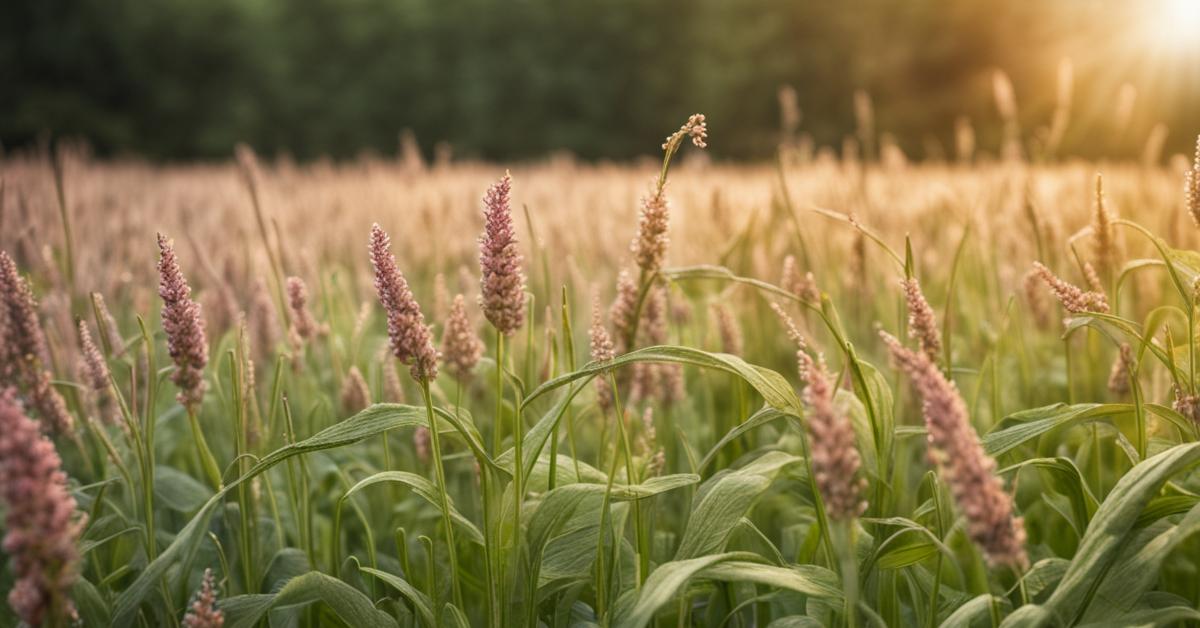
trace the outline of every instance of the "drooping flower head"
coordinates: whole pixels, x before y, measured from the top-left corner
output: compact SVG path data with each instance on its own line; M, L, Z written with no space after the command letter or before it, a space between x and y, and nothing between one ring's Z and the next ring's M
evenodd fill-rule
M888 347L894 363L908 375L914 388L920 397L927 431L930 457L949 487L958 506L968 522L967 531L970 539L983 549L990 563L1024 569L1028 561L1024 547L1025 533L1022 518L1015 517L1012 498L1005 492L1000 478L995 475L995 462L984 450L974 429L970 424L966 406L953 382L948 380L924 352L908 350L898 340L885 332L880 335Z
M442 346L442 355L447 368L458 381L465 381L469 379L483 352L483 345L467 315L464 296L459 294L454 297L443 333Z
M812 358L806 350L806 343L791 319L778 304L772 302L772 307L785 326L788 336L797 346L796 356L799 374L806 384L802 397L809 410L804 420L809 437L814 477L827 513L833 520L846 520L859 516L865 511L867 504L861 496L866 487L866 480L859 475L861 460L857 447L853 428L848 418L833 405L836 389L823 362Z
M393 354L403 363L410 365L410 373L414 380L428 382L436 379L438 354L433 344L430 330L425 324L420 308L403 275L399 270L390 249L390 238L377 223L371 229L369 252L375 275L374 283L381 303L387 315L389 337Z
M525 279L521 267L523 259L518 249L511 208L511 177L507 174L489 188L484 198L485 229L479 240L480 248L481 288L480 305L488 321L502 334L511 335L523 325L525 314Z
M1107 296L1099 290L1085 291L1056 276L1046 267L1039 262L1034 262L1034 269L1067 311L1071 313L1095 312L1106 313L1109 309ZM1085 271L1088 275L1089 283L1094 284L1098 281L1093 272L1086 272L1090 265L1085 264Z
M203 400L205 385L203 372L208 360L208 349L203 318L200 304L191 299L191 290L178 263L172 240L160 233L157 237L160 254L158 268L160 276L159 294L163 302L162 324L167 337L169 353L177 367L171 378L179 389L177 400L190 410L194 410Z
M3 548L10 558L16 582L8 596L8 603L19 618L31 626L65 624L77 616L71 598L71 590L79 574L80 560L77 545L83 523L75 518L76 502L67 489L67 479L53 444L39 433L38 425L26 416L16 400L14 390L0 391L0 492L7 507Z

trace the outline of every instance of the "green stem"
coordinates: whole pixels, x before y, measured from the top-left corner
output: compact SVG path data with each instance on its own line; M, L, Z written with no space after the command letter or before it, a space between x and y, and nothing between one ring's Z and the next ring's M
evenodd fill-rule
M449 488L446 481L441 452L439 431L437 427L428 379L421 381L422 392L427 411L427 417L431 441L431 445L442 513L447 546L453 597L455 605L460 609L464 609L458 571L457 551L454 536L450 505L448 495Z

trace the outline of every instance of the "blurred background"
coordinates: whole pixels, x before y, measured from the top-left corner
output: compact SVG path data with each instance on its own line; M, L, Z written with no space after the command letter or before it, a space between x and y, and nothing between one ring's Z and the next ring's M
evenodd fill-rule
M366 153L397 154L405 129L428 159L437 151L459 158L527 159L566 150L584 159L627 159L657 151L653 142L696 110L708 114L716 159L770 158L786 127L789 141L840 151L856 133L867 156L878 133L914 160L950 155L967 127L981 150L999 154L1006 133L1019 133L1026 147L1043 147L1041 154L1138 159L1156 137L1166 152L1189 152L1200 129L1200 0L152 0L11 0L0 7L0 140L7 152L66 138L85 139L99 155L131 155L170 160L227 158L240 141L267 155L349 158Z

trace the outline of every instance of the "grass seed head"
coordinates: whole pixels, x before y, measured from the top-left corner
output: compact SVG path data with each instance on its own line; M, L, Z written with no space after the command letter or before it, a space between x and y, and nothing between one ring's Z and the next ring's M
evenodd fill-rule
M160 257L158 268L160 277L159 294L163 302L162 323L167 338L169 353L177 367L171 378L179 389L177 400L191 412L202 402L205 389L204 370L208 360L208 347L200 304L191 299L191 289L179 265L172 241L161 233L157 235Z
M995 461L985 453L974 429L970 424L966 405L953 382L948 380L924 352L908 350L898 340L885 332L880 332L895 364L908 375L912 385L921 399L929 446L929 455L950 488L959 509L968 521L968 536L982 548L992 564L1023 568L1027 565L1023 520L1014 514L1012 498L1004 490L1001 480L995 474Z
M29 625L64 625L77 618L71 595L72 588L79 575L80 559L77 546L83 523L75 519L76 502L67 489L67 478L54 445L40 433L37 424L25 415L15 396L15 392L10 389L0 393L0 492L7 507L3 547L10 559L16 581L7 599L16 615Z
M525 316L525 279L521 267L523 259L518 249L511 209L511 177L507 174L489 188L484 198L485 230L479 241L481 277L480 282L480 305L488 321L502 334L511 335L523 325Z
M914 278L909 278L901 281L905 294L908 313L909 337L916 341L923 352L928 356L930 360L936 362L941 349L941 338L935 315L924 295L918 281Z
M390 238L378 224L373 224L371 231L369 252L375 274L375 287L382 305L387 315L388 329L392 352L397 359L410 366L410 373L414 380L421 382L430 382L437 378L438 353L433 344L430 330L425 324L420 308L403 275L399 270L390 249Z
M217 591L213 574L210 568L206 567L200 588L193 597L187 613L182 621L183 628L221 628L224 624L224 613L216 607Z
M441 351L447 370L457 379L464 382L470 379L473 372L483 353L483 345L467 315L464 296L459 294L454 297L447 320L444 326Z
M1200 228L1200 136L1197 137L1195 154L1191 168L1185 174L1185 189L1184 194L1185 206L1195 225Z

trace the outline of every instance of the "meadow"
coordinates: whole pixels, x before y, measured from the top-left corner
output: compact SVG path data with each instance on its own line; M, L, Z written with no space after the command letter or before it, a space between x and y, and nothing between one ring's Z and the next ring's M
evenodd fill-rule
M114 626L548 626L1146 626L1200 624L1200 396L1195 363L1200 264L1200 154L1108 163L1031 156L1018 148L994 159L963 145L953 161L911 163L892 145L870 160L784 144L774 164L734 165L707 160L704 145L722 140L695 115L662 145L662 162L580 164L567 156L510 166L364 155L353 161L300 163L259 157L246 147L224 163L171 166L92 158L84 147L6 155L0 164L0 478L5 518L2 624Z

